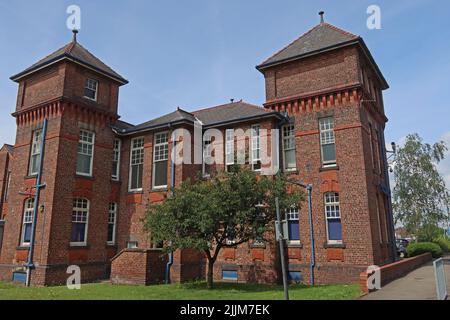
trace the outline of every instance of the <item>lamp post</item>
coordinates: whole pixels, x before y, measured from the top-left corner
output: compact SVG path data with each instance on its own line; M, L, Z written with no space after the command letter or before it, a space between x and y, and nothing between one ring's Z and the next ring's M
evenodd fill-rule
M314 229L312 211L312 192L313 188L312 184L305 184L300 181L298 181L288 180L287 182L301 187L307 190L308 192L308 208L309 216L310 232L311 250L310 273L310 285L314 287L314 279L315 257L315 248Z

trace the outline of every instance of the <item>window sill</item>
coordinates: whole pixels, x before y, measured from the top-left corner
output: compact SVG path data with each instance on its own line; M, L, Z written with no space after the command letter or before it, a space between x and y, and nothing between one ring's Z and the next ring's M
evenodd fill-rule
M288 175L297 175L299 174L299 170L297 169L284 169L283 172L284 173Z
M83 96L83 98L92 102L97 102L97 99L95 99L85 96Z
M137 189L135 190L128 190L128 194L141 194L145 193L143 191L143 189Z
M19 245L21 246L17 246L16 249L17 250L29 250L30 248L30 246L28 245Z
M106 244L106 248L117 248L118 247L116 243L112 243L111 241L111 243L107 242Z
M329 165L331 166L322 166L319 170L319 172L324 172L328 171L339 170L339 166L337 165L331 165L333 166Z
M86 243L70 243L69 245L69 249L88 249L91 247Z
M167 186L163 186L165 187L154 187L150 190L153 192L167 192L169 190Z
M33 175L28 175L24 177L25 180L32 179L34 179L38 177L38 174L31 174Z
M326 242L325 244L324 242L324 248L328 249L329 248L338 248L345 249L346 247L347 246L343 243L330 243Z
M85 175L77 173L75 175L76 178L91 180L95 180L95 178L91 175Z
M303 244L299 241L287 241L286 244L287 247L290 248L303 248Z

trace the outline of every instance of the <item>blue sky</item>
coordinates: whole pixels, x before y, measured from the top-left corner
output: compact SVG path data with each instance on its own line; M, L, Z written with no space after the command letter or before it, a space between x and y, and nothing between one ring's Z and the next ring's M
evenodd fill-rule
M82 12L82 26L79 36L80 43L129 80L130 84L121 89L119 110L123 120L138 123L174 110L178 106L191 110L228 102L230 98L243 99L260 105L265 99L263 76L253 67L319 22L317 12L324 9L326 21L363 37L391 87L385 94L386 113L390 120L386 130L386 141L401 141L408 133L417 132L429 142L445 138L450 145L450 101L446 95L450 87L450 21L448 17L450 2L446 0L400 0L396 1L358 0L275 1L261 0L194 0L184 1L164 0L96 1L74 0L70 1L52 0L31 1L25 0L0 0L0 37L1 41L0 78L0 142L14 143L15 121L9 114L14 110L18 86L8 78L71 40L71 33L66 27L66 8L72 4L80 5ZM367 7L372 4L379 5L382 11L382 30L370 30L366 27ZM440 167L450 183L450 159Z

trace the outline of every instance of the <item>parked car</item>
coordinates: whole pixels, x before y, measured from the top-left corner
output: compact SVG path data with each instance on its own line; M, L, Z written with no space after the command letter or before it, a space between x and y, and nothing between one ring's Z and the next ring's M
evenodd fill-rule
M406 256L406 247L410 244L408 243L410 242L405 239L396 239L396 244L397 252L398 256L402 258Z

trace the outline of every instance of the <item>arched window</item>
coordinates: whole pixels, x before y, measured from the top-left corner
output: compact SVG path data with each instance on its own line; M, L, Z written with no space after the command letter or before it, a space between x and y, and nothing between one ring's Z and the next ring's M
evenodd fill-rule
M23 218L23 221L21 239L21 245L24 246L29 246L31 242L32 231L32 227L34 214L34 200L35 199L31 198L25 201Z
M87 241L88 220L89 212L89 201L86 199L74 199L73 201L72 224L71 245L86 245Z

